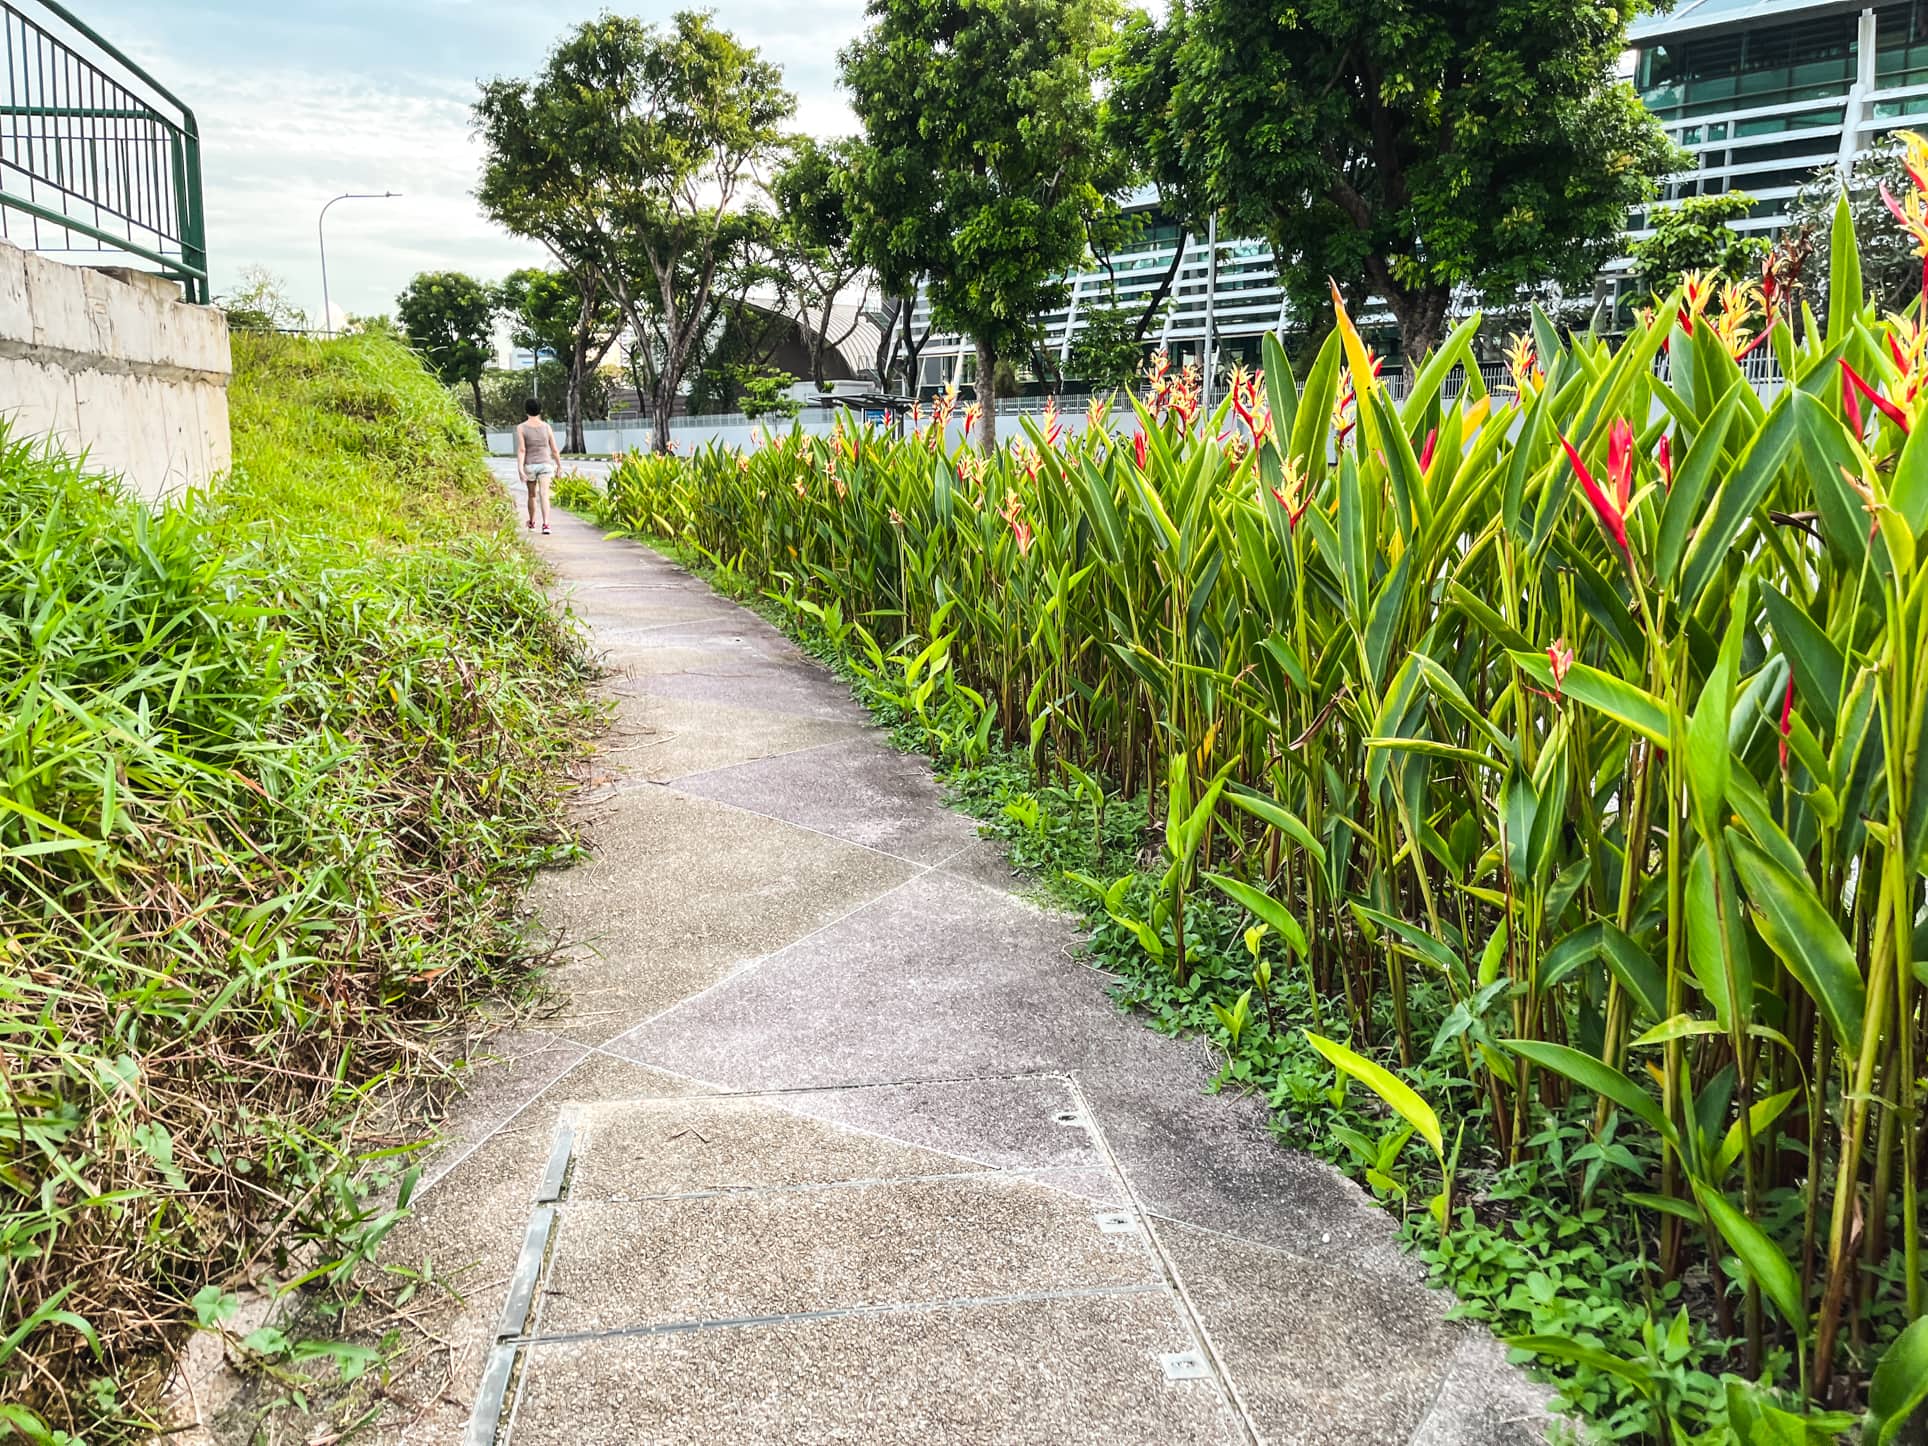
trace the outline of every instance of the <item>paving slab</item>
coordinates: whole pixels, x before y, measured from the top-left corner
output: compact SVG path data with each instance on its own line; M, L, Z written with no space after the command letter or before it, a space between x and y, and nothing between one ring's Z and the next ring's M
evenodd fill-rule
M848 720L813 718L632 691L613 692L614 712L609 731L597 745L597 765L609 772L609 782L620 786L641 781L665 783L735 765L802 751L828 743L869 736L869 728Z
M987 1446L1217 1446L1242 1440L1235 1418L1210 1380L1166 1381L1157 1357L1189 1348L1189 1337L1168 1295L1158 1293L853 1316L814 1322L541 1345L528 1353L524 1388L509 1437L514 1446L710 1446L721 1441L764 1446Z
M1077 942L1063 919L964 879L932 871L870 903L717 992L611 1042L619 1054L744 1089L1051 1072L1081 1063L1093 1042L1082 1032L1088 1022L1139 1043L1144 1031L1117 1015L1094 978L1070 958Z
M925 865L944 863L979 840L976 824L947 807L926 763L895 750L875 736L831 743L806 752L794 752L687 776L677 782L678 791L733 804Z
M577 1202L954 1174L994 1167L790 1111L781 1097L736 1095L602 1104L577 1115L577 1143L569 1199Z
M1007 1078L990 1077L849 1088L803 1090L767 1097L787 1110L983 1164L1004 1168L1076 1170L1102 1168L1105 1159L1069 1077L1061 1075L1033 1075Z
M1090 1202L1025 1179L988 1171L963 1177L819 1186L626 1201L573 1201L562 1211L544 1288L541 1335L811 1313L839 1309L1164 1283L1138 1229L1102 1230Z
M565 996L556 1018L574 1038L597 1044L712 983L744 963L773 953L915 877L916 867L803 829L651 785L617 794L598 806L589 828L592 857L585 863L541 876L529 895L544 932L571 945L549 980Z
M1369 1446L1408 1441L1432 1407L1466 1329L1445 1319L1449 1299L1399 1280L1340 1270L1219 1234L1154 1221L1153 1228L1255 1426L1267 1442L1327 1446Z

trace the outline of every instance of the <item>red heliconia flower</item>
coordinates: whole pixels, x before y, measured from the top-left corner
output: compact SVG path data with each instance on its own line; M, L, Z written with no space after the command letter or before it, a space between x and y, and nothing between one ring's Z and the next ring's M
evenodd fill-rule
M1549 646L1547 650L1556 687L1563 687L1564 680L1575 658L1574 652L1563 637Z
M1779 725L1780 738L1778 744L1780 767L1785 771L1789 760L1789 742L1794 698L1795 680L1791 665Z
M1021 555L1026 555L1034 542L1034 532L1023 519L1014 517L1011 521L1010 525Z
M1147 466L1147 440L1143 431L1139 430L1133 436L1133 449L1135 461L1139 470L1145 470Z
M1613 485L1619 510L1624 518L1632 496L1632 476L1634 436L1629 423L1623 418L1616 418L1610 429L1609 444L1609 477Z
M1438 439L1438 428L1430 429L1424 442L1419 460L1419 468L1422 473L1429 470L1434 456Z
M1664 433L1659 440L1657 451L1657 461L1664 487L1670 490L1673 476L1673 467L1670 436Z
M1631 556L1624 511L1600 488L1571 443L1562 435L1561 440L1573 468L1602 527L1626 555Z
M1858 393L1905 434L1911 431L1911 423L1906 413L1892 401L1883 396L1852 367L1845 358L1838 358L1843 378L1843 398L1850 422L1859 437L1862 429L1862 414L1854 394Z

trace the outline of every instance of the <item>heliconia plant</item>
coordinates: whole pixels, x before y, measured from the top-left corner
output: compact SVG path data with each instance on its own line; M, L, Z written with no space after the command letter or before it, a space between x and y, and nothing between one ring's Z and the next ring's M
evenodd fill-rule
M1646 1131L1661 1162L1630 1204L1648 1214L1659 1276L1710 1269L1718 1330L1744 1339L1751 1369L1784 1352L1811 1402L1846 1402L1887 1337L1923 1315L1921 1177L1928 794L1920 769L1928 716L1928 443L1924 303L1884 318L1866 304L1845 202L1833 228L1825 323L1781 281L1715 288L1692 276L1618 340L1560 335L1542 314L1509 346L1509 382L1489 392L1473 363L1480 318L1459 324L1396 401L1346 311L1301 377L1268 338L1263 373L1238 372L1209 412L1196 376L1158 363L1122 430L1096 405L1083 432L1035 426L991 456L946 444L951 397L899 429L776 436L754 452L628 461L610 483L610 520L695 547L792 606L836 604L880 662L942 644L947 674L1040 772L1107 779L1169 821L1144 918L1108 880L1091 887L1168 968L1186 970L1186 905L1199 889L1249 913L1316 989L1329 1058L1412 1067L1428 1053L1416 991L1456 1012L1446 1048L1464 1081L1418 1118L1477 1111L1501 1160L1528 1156L1539 1115L1584 1101L1597 1128ZM1801 1202L1793 1230L1766 1228L1767 1201ZM1740 360L1765 351L1774 382L1750 382ZM1928 202L1914 191L1895 206L1918 219Z

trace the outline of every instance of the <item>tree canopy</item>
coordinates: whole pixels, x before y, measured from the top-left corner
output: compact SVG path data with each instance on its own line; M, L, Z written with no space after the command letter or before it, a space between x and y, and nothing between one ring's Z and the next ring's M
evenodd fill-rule
M490 215L512 232L543 241L572 272L591 267L605 280L638 340L658 447L667 448L675 397L714 316L711 306L721 254L741 241L743 203L782 142L778 126L794 112L794 97L781 85L781 71L700 13L684 11L663 28L608 13L567 33L534 79L486 82L474 111L486 158L478 197Z
M1326 305L1328 276L1349 289L1362 285L1389 306L1409 357L1423 353L1439 338L1455 288L1468 287L1496 300L1548 280L1585 285L1618 245L1628 211L1678 159L1657 122L1615 74L1639 0L1309 0L1288 7L1251 0L1176 0L1155 46L1147 36L1135 40L1136 64L1168 82L1169 110L1140 143L1140 155L1157 179L1192 177L1196 204L1219 212L1231 230L1271 238L1283 283L1301 315Z
M804 136L796 140L770 188L776 212L776 237L781 264L788 270L791 291L801 312L801 341L810 360L811 378L821 389L825 383L825 358L831 347L849 339L857 320L841 325L833 315L837 299L864 271L864 263L853 245L849 185L862 144L849 138L823 142ZM857 311L868 299L867 287Z
M457 270L418 273L397 299L397 315L411 345L446 385L466 384L470 387L478 420L483 414L483 403L479 384L483 369L492 361L496 302L493 288Z
M872 28L843 53L843 74L867 138L852 171L857 248L895 294L906 294L915 277L928 276L933 316L976 342L980 400L979 441L989 447L996 438L990 395L998 359L1025 355L1037 331L1038 318L1067 298L1065 277L1087 254L1087 220L1104 211L1124 177L1101 132L1093 75L1114 14L1107 0L869 0Z
M1754 199L1744 192L1730 191L1721 195L1690 197L1675 205L1655 208L1650 214L1653 235L1631 245L1635 280L1643 292L1665 297L1687 272L1698 272L1737 281L1758 275L1771 247L1767 239L1737 231L1733 224L1748 217Z

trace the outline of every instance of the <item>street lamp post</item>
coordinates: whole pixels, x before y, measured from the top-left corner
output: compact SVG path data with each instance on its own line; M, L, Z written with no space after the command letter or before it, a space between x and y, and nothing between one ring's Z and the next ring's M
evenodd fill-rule
M333 336L332 319L326 259L324 222L328 210L339 201L359 199L386 199L398 197L401 193L386 191L382 193L344 193L333 198L322 207L318 216L317 230L324 295L323 330L326 335Z

